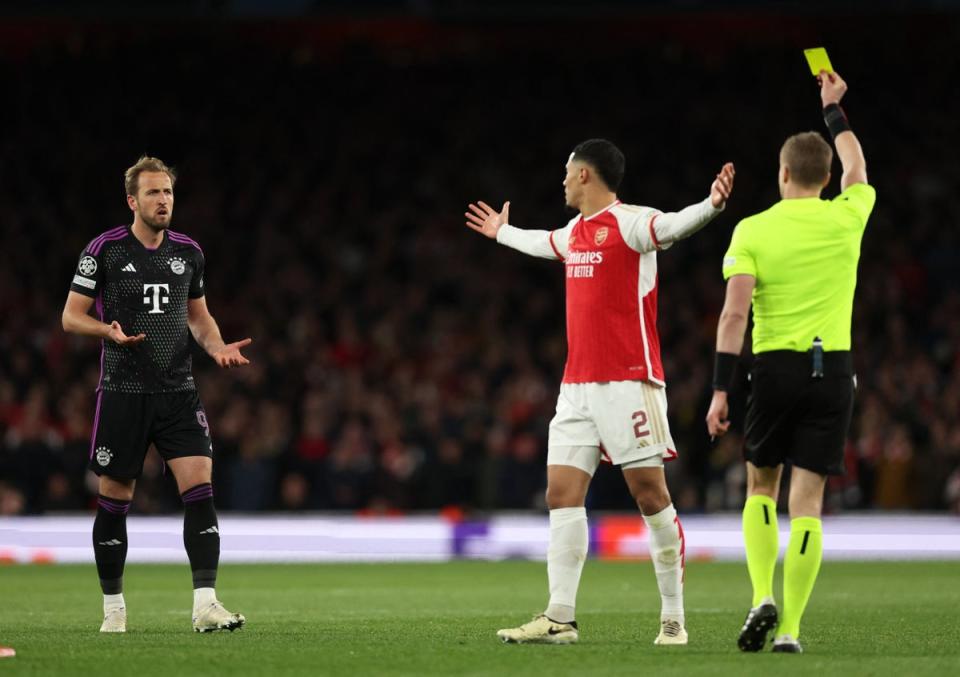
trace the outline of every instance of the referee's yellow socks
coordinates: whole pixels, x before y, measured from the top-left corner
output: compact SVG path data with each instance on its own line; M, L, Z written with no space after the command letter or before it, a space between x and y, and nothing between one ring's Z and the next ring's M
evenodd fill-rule
M800 517L791 520L791 536L785 557L784 568L784 602L780 625L776 636L789 635L796 640L799 636L801 619L815 583L822 559L822 524L820 519L811 517Z
M763 600L773 598L773 579L779 551L776 503L772 498L762 495L753 495L746 499L743 511L743 533L748 569L753 589L753 607L759 606Z

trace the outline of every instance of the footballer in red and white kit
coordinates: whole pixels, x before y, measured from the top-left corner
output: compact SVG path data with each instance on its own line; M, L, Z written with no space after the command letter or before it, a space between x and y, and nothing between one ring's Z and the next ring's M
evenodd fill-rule
M469 205L466 226L525 254L562 261L565 265L568 356L555 414L549 428L547 504L550 510L551 537L547 557L551 598L545 612L520 627L500 630L497 635L505 642L574 643L580 638L574 613L576 593L587 549L586 491L602 457L619 466L648 527L651 553L662 601L660 630L655 644L687 644L683 606L684 549L683 532L666 485L662 463L678 456L667 421L667 402L657 326L657 252L698 231L721 212L733 188L734 167L728 162L715 177L706 200L668 214L655 208L623 204L616 195L626 164L622 153L610 141L595 139L578 144L567 163L564 184L566 203L580 213L559 230L527 230L508 225L509 201L499 213L484 202Z

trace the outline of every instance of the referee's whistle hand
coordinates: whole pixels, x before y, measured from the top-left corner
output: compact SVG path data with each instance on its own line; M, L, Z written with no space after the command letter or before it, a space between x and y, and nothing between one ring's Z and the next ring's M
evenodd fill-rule
M706 424L711 440L724 435L729 429L727 393L723 391L714 391L713 397L706 418Z

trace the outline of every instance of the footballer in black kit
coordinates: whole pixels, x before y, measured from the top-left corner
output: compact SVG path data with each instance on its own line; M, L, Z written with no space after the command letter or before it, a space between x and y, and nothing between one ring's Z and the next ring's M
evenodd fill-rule
M99 475L106 472L112 477L134 479L140 475L147 448L152 441L165 461L179 456L212 455L209 427L192 378L187 300L203 297L204 256L198 244L189 237L167 230L158 248L148 249L132 234L130 226L121 226L92 239L81 256L70 290L96 299L96 312L102 322L118 321L127 333L144 334L144 341L128 346L104 341L96 411L90 453L90 468Z
M234 630L244 625L244 616L227 611L214 594L220 553L219 527L213 498L212 473L213 451L208 423L191 374L191 338L224 369L250 363L240 352L252 339L226 344L206 304L204 292L204 254L194 239L169 229L173 210L175 173L159 159L144 156L124 173L127 202L134 216L133 223L101 233L85 247L75 270L62 317L64 331L101 338L100 372L88 466L99 476L98 510L93 526L93 546L103 598L104 618L100 632L125 632L127 612L123 595L123 573L127 551L126 519L149 445L153 443L176 479L184 509L184 544L192 569L194 596L192 620L194 631Z

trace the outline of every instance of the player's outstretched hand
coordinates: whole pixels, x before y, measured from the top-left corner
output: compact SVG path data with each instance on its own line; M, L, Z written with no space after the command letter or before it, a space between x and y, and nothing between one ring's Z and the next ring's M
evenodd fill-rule
M711 439L723 436L728 431L730 424L728 417L728 406L727 393L724 391L714 391L712 400L706 418L707 429Z
M110 325L110 329L108 334L108 338L117 344L123 346L133 345L142 342L145 338L145 334L141 333L135 336L127 336L122 329L120 323L116 321L112 321Z
M240 349L251 344L253 339L247 338L240 341L224 345L224 347L211 355L219 367L228 368L246 365L251 362L241 354Z
M829 73L822 69L818 78L821 89L821 98L823 107L833 104L839 104L847 90L847 85L837 72Z
M733 189L735 170L733 163L728 162L722 167L721 172L717 174L710 191L711 202L714 208L719 209L723 207L730 196Z
M478 204L469 204L469 211L465 212L466 226L494 240L501 226L508 222L510 201L505 202L501 211L497 212L483 201L479 201Z

